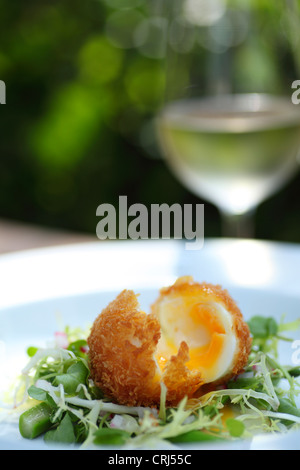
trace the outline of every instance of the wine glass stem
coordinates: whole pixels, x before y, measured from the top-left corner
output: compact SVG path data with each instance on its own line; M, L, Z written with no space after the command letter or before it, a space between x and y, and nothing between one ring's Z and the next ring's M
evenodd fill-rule
M255 234L254 220L254 216L255 210L252 210L245 213L236 215L237 214L221 213L222 223L222 234L224 237L243 238L253 238Z

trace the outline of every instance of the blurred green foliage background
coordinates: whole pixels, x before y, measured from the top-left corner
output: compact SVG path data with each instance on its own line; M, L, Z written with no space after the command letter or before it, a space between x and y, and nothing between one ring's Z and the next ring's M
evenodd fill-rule
M139 202L149 206L153 203L194 203L205 202L205 237L221 236L220 218L217 208L205 201L201 201L182 186L169 171L161 157L155 138L153 119L163 100L165 80L163 41L158 23L147 23L149 12L146 0L13 0L0 0L0 79L6 82L7 104L0 106L0 217L35 223L44 226L67 229L96 234L96 207L102 203L111 203L117 206L119 195L127 195L129 204ZM299 174L285 189L263 203L257 211L257 237L265 239L300 242L299 210L300 206L300 179Z

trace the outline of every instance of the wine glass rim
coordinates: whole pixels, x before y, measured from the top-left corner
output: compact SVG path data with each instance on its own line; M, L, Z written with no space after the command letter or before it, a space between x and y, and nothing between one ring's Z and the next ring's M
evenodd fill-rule
M230 128L234 127L237 132L246 130L259 130L262 125L264 129L268 128L289 126L291 123L300 124L300 109L292 103L291 98L283 95L271 95L264 93L240 93L236 94L231 94L209 95L198 98L187 98L167 103L165 107L158 116L163 120L166 119L174 125L193 127L199 129L199 126L204 127L208 130L224 129L226 127Z

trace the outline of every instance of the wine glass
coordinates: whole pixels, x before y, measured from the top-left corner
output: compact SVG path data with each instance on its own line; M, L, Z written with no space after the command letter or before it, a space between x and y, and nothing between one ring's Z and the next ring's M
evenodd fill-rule
M300 75L300 40L300 14L297 0L214 0L173 0L168 3L168 44L166 62L166 99L157 119L158 129L158 138L162 153L171 169L183 184L198 196L215 204L223 217L223 236L253 237L255 232L253 220L257 206L284 186L295 175L298 168L298 153L300 146L300 107L292 102L293 84Z

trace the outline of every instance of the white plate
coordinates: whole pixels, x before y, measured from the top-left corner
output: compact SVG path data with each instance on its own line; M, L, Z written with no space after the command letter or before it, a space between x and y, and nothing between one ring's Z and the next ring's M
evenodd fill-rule
M43 346L60 326L59 321L66 325L83 327L89 325L104 306L124 288L132 289L141 294L139 300L143 309L148 310L151 303L156 297L160 287L173 283L179 275L193 275L195 280L220 284L229 291L238 303L246 319L257 314L272 316L278 319L285 313L287 321L300 317L300 246L292 244L269 243L260 241L219 239L215 240L206 240L202 249L197 251L187 251L183 243L169 240L147 241L100 242L27 251L0 256L0 390L5 387L7 376L18 373L26 359L25 350L30 345ZM284 436L258 436L252 441L239 443L240 448L261 449L300 449L300 432L294 432ZM16 425L6 425L0 422L0 449L46 449L42 439L30 441L21 438ZM285 343L280 352L282 362L291 364L293 351L290 343ZM294 333L294 339L300 339L300 331ZM237 442L232 446L237 449Z

